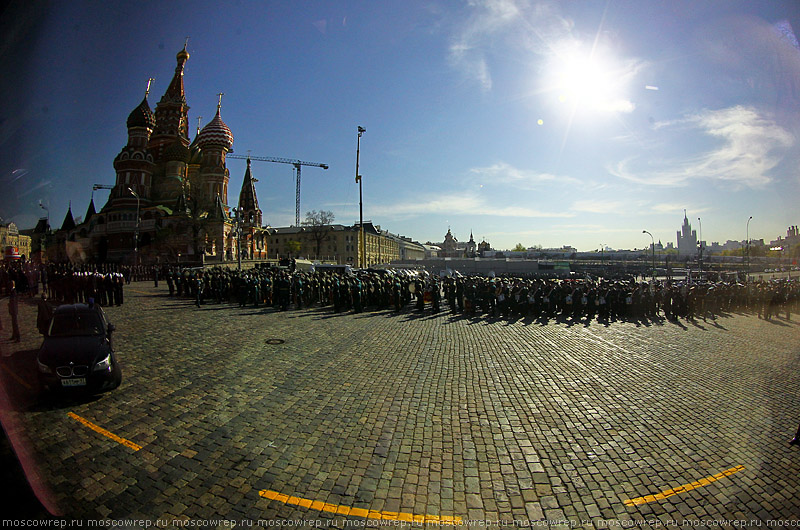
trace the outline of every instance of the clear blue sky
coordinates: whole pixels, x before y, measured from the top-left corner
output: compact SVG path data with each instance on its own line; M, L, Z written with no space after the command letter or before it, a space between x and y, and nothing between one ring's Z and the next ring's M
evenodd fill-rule
M800 31L800 3L794 1L505 1L409 1L396 2L350 1L267 2L89 2L17 3L2 14L3 104L0 117L0 216L27 228L40 216L39 199L49 206L52 225L60 225L70 200L76 216L85 214L93 183L114 183L113 160L127 141L125 119L143 97L148 77L155 77L149 100L154 109L175 69L175 56L189 36L185 81L192 135L199 115L204 126L214 115L218 92L224 92L222 117L235 135L235 154L294 158L330 164L330 169L304 168L301 210L331 210L342 224L358 221L358 188L354 181L357 125L367 127L360 146L366 218L394 232L422 241L441 241L449 226L460 241L471 233L500 249L522 245L631 248L650 245L645 228L664 243L674 242L685 210L706 241L744 240L749 215L751 237L773 239L800 221L800 149L800 50L789 29ZM284 227L294 221L294 179L290 165L253 163L264 223ZM235 204L246 165L243 160L230 160L229 202ZM107 191L94 194L98 208L106 202Z

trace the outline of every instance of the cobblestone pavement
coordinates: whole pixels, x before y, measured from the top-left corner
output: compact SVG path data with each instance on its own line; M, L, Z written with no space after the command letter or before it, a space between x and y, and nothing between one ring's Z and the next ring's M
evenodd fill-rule
M800 448L787 445L800 420L800 329L796 320L762 321L752 315L731 314L712 322L596 323L467 318L446 312L420 316L408 310L339 315L318 308L288 312L210 304L199 309L143 282L127 287L124 306L108 308L124 376L121 388L92 399L45 398L37 393L35 355L40 339L34 329L35 305L21 305L23 343L1 342L3 387L6 392L4 423L45 505L67 517L162 520L305 520L308 524L366 526L381 518L426 524L487 522L599 528L631 523L673 525L687 521L792 519L796 526L800 512Z

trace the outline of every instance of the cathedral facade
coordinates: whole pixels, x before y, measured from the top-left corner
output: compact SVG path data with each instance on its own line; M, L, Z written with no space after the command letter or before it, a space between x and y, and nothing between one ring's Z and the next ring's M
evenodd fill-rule
M189 108L184 91L183 74L189 55L185 47L176 55L177 65L170 83L154 110L148 105L149 85L142 102L131 111L127 119L127 142L113 161L116 179L106 203L97 213L92 200L82 224L69 228L66 241L78 244L88 260L137 263L223 261L237 258L258 259L267 257L268 232L261 227L262 213L259 209L249 159L237 209L228 205L229 172L226 166L226 155L232 152L234 136L221 117L221 93L214 118L201 129L199 125L193 141L189 137Z
M449 228L442 243L436 245L441 249L438 253L438 257L463 258L474 258L478 253L478 247L471 231L469 241L466 243L459 242Z

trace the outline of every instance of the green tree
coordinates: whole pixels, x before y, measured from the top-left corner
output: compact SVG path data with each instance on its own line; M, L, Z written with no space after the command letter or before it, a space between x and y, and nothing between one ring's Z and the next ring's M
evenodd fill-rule
M521 243L517 243L515 247L514 246L513 251L518 252L523 252L527 250Z
M302 245L300 241L291 240L286 243L287 248L289 253L289 257L298 255L301 249Z

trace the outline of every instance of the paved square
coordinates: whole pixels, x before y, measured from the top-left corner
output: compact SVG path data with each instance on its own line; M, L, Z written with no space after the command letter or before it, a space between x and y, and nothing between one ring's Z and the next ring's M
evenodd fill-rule
M447 312L420 316L409 310L342 314L319 308L287 312L211 304L196 309L189 300L166 297L166 288L142 282L127 287L125 305L109 308L124 380L119 390L88 400L41 400L35 394L35 350L42 341L35 331L35 305L21 305L22 344L3 342L2 381L8 397L7 426L13 439L24 439L50 502L68 518L231 520L305 520L307 524L369 525L381 518L411 524L506 524L601 528L636 520L650 526L695 521L799 520L800 508L800 448L787 445L800 420L800 327L796 320L761 321L753 315L729 314L713 322L590 323L534 322L523 319L467 318Z

